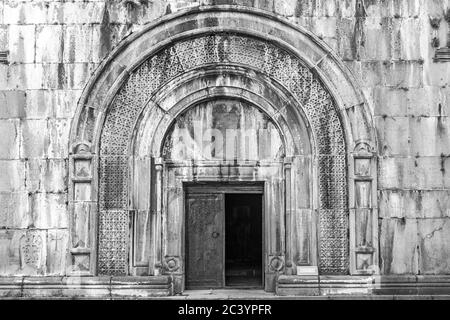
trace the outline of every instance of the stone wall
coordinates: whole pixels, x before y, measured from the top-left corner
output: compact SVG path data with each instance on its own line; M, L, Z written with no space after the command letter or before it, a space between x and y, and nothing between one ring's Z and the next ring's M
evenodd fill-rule
M101 0L47 1L0 0L0 51L9 51L8 62L0 65L0 275L66 275L66 253L68 246L68 135L79 97L91 74L106 55L126 36L162 16L185 8L216 4L235 4L255 7L273 12L309 29L321 38L342 58L358 79L375 116L379 147L380 268L384 274L450 274L450 126L448 118L450 111L450 63L437 63L433 61L435 50L432 46L433 36L440 38L441 45L445 45L447 28L443 13L450 8L449 0L240 0L209 0L189 1L153 0L105 1ZM440 28L433 31L429 17L442 17Z

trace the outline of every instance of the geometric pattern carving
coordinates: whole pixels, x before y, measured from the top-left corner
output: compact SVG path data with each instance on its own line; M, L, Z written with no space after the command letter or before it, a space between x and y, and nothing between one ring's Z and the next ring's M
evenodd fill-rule
M297 98L309 120L316 139L319 156L320 212L320 273L338 274L347 273L349 268L348 213L347 197L346 150L343 130L334 101L318 77L295 55L265 40L238 34L216 33L182 40L167 46L149 58L134 70L117 94L107 113L101 137L100 154L100 214L104 220L100 227L99 258L100 272L106 274L114 274L127 268L107 268L108 262L103 259L121 260L119 248L107 255L105 250L114 246L103 238L106 234L101 228L111 229L112 220L106 219L111 209L123 211L124 217L120 229L128 226L128 215L124 212L128 210L128 149L136 121L151 96L169 81L189 70L193 70L209 64L228 65L239 65L264 74L283 85ZM114 244L121 245L124 243L119 241Z
M99 239L98 266L99 274L108 275L127 275L128 271L129 229L128 222L129 220L128 211L124 210L101 210L99 217Z

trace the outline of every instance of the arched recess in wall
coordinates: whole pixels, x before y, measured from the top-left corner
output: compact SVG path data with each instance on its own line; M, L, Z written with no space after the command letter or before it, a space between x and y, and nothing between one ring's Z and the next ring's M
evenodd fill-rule
M266 12L233 6L212 6L197 10L188 10L164 17L125 39L100 66L83 92L72 127L70 146L70 206L71 250L69 257L74 273L120 275L129 274L131 267L141 265L130 254L130 217L139 211L139 190L132 185L136 183L136 161L149 156L148 171L140 165L156 183L146 200L155 203L148 210L155 215L154 227L157 235L163 227L157 215L164 212L163 187L164 164L158 148L142 151L143 144L137 142L151 140L154 145L161 144L167 131L156 130L149 136L149 123L167 130L178 114L198 101L216 96L244 99L260 107L267 106L266 111L280 127L285 126L284 134L292 140L291 149L284 154L283 174L304 157L309 159L308 173L311 195L304 207L309 216L305 224L317 229L317 243L307 250L302 248L290 216L282 219L283 240L268 255L269 272L283 272L297 265L318 265L323 274L368 274L378 262L375 136L370 111L352 75L327 46L308 31ZM149 261L139 261L151 265L149 274L180 271L180 252L164 252L164 239L153 238ZM296 190L287 190L292 200L297 198ZM296 214L301 211L285 210L284 214ZM289 123L291 119L299 119L295 124Z

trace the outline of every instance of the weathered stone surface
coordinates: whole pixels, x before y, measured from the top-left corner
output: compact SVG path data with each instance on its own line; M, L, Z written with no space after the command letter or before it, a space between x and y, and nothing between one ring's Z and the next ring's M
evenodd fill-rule
M403 219L384 219L381 221L380 236L380 240L381 268L382 274L417 274L419 257L417 233L417 221L414 219Z
M68 158L68 147L67 142L69 139L70 127L71 121L67 119L56 119L54 120L49 120L48 126L49 130L49 143L48 156L51 158Z
M94 53L98 50L97 42L94 39L94 29L98 26L88 25L68 25L64 27L64 33L63 60L65 63L82 62L98 62Z
M30 194L29 197L30 212L32 212L33 224L36 228L42 229L57 228L68 228L68 217L67 196L66 194L40 193L35 194Z
M95 68L95 64L87 63L57 64L57 63L32 63L28 64L13 64L8 67L8 71L1 75L0 81L0 85L8 90L20 89L25 90L52 89L82 89L91 74Z
M7 26L1 25L1 21L0 23L0 50L5 51L8 49L8 30ZM3 3L0 3L0 22L2 18L1 16L2 4Z
M420 269L422 274L447 274L450 266L450 218L445 218L441 219L426 219L418 221L418 228L420 248Z
M424 85L422 74L424 69L422 63L419 61L381 60L376 60L374 61L346 62L347 64L358 78L363 87L374 87L379 86L409 88L418 88Z
M82 92L97 66L122 40L163 16L183 10L213 5L239 5L271 12L305 28L316 35L342 59L356 77L374 116L374 126L378 140L378 201L380 220L381 269L384 274L450 274L449 258L450 176L450 63L433 63L434 49L431 44L434 36L429 17L441 18L441 27L437 34L443 47L446 43L448 32L443 15L448 6L448 1L319 0L315 1L275 0L197 0L111 1L100 0L72 1L0 1L0 51L8 51L8 62L0 65L0 228L11 228L15 230L0 230L0 275L65 275L69 231L74 233L72 247L85 248L89 242L89 217L95 213L96 203L76 203L74 217L76 230L69 230L68 197L69 177L68 165L69 131ZM75 189L75 198L97 201L90 196L96 193L88 183L80 182ZM21 253L35 240L39 253L28 252L28 263L23 263ZM147 209L152 192L149 188L135 201ZM348 111L357 119L353 134L364 127L364 121ZM302 208L310 205L309 196L296 200ZM133 292L132 287L124 287L115 293L122 295ZM306 181L296 193L303 195L309 192ZM107 93L117 79L117 72L108 81ZM147 170L145 174L135 173L143 180L151 173ZM33 233L40 235L43 247L33 237ZM100 94L96 97L101 104L105 101L105 95ZM42 228L27 235L26 228ZM149 48L139 47L139 54ZM115 69L122 72L126 64Z
M69 238L68 230L53 229L48 231L47 254L47 275L65 275L67 272L67 268L69 264L67 263L68 251L68 236Z
M4 24L51 24L64 22L70 24L101 23L103 9L105 5L104 1L79 1L69 2L53 1L45 2L41 1L29 2L5 1L4 8Z
M433 157L400 157L380 158L379 163L379 188L384 189L397 189L401 188L408 189L441 189L450 187L450 179L448 173L450 169L450 160L446 157L435 156Z
M427 190L380 190L379 207L379 215L383 218L407 218L411 219L418 218L425 218L429 219L450 217L450 191L446 190L442 191L438 190L431 191Z
M28 193L24 191L20 192L16 192L12 193L8 192L1 192L0 195L0 228L28 228L32 223L31 215L29 210L28 197Z
M0 192L11 192L20 191L24 190L25 170L24 162L19 160L0 160L0 177L2 177L0 180Z
M377 130L380 141L379 148L380 155L385 156L390 156L395 155L406 156L425 157L445 155L450 154L450 122L447 117L423 116L414 117L376 117Z
M19 120L14 120L0 120L0 137L2 137L0 140L0 159L16 159L19 157L20 135L20 129Z
M62 118L72 118L75 112L76 102L81 94L81 90L28 90L26 93L26 106L25 108L26 118L33 119Z
M21 156L25 158L43 158L47 156L47 151L49 143L48 130L48 124L47 120L23 120L22 123L22 137Z
M62 62L63 50L64 50L63 35L63 27L60 25L40 25L36 27L36 56L35 61L38 63L55 63Z
M66 160L52 159L30 159L26 164L26 187L29 192L34 192L38 191L45 192L62 193L67 191L67 185L68 165Z
M9 47L9 59L11 62L32 63L35 61L35 25L13 25L8 28L9 33L8 37Z
M0 119L5 119L20 118L24 117L25 113L26 93L23 91L0 91L0 106L2 106L0 109Z

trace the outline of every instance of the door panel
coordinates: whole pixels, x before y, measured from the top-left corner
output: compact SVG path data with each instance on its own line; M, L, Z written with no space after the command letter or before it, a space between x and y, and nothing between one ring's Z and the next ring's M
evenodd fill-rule
M224 285L224 196L221 194L186 194L186 283L186 287L190 289L213 288L222 288Z

